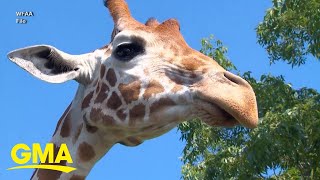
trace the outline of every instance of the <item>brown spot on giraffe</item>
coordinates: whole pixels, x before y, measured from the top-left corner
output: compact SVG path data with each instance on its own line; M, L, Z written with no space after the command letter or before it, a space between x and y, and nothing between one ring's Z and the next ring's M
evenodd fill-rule
M121 105L122 103L120 98L117 94L116 92L113 92L109 99L107 103L107 107L109 107L109 108L114 110L118 109Z
M112 117L108 115L105 115L102 111L102 109L93 108L91 111L90 115L90 119L94 122L97 122L98 120L102 120L102 123L106 126L112 125L115 124L115 119Z
M73 144L77 141L81 132L83 127L83 123L81 123L78 127L76 132L73 138Z
M104 65L101 65L100 74L100 79L102 79L103 78L105 74L106 68Z
M71 122L71 115L72 114L68 113L64 120L62 125L61 128L60 133L61 137L63 137L64 138L69 136L70 134L71 124L70 120Z
M131 109L129 115L130 113L130 118L129 125L133 125L136 124L136 119L141 118L143 118L145 115L145 105L143 104L139 104L135 106Z
M176 103L172 100L169 98L161 98L161 99L152 104L150 108L150 113L155 113L153 112L157 111L162 108L165 107L176 105Z
M86 117L86 114L84 114L83 117L85 124L86 130L90 133L94 133L99 129L95 126L91 126L93 125L88 124L88 121Z
M117 116L118 116L120 120L125 121L125 120L127 116L127 115L124 110L125 109L121 109L117 111Z
M38 169L36 174L39 179L52 180L56 180L61 176L62 172L60 171L51 170L43 169ZM58 155L59 148L60 147L55 144L54 145L54 158L52 159L56 159L57 153ZM50 163L50 165L60 165L64 166L66 165L66 161L65 160L58 163ZM42 164L48 164L48 158L45 163Z
M103 115L102 110L103 109L93 108L92 109L90 113L90 120L94 122L96 122L101 119Z
M144 99L148 99L154 95L157 94L164 92L165 89L164 88L158 81L152 80L151 80L148 85L146 90L145 91L143 95Z
M110 68L107 73L106 78L106 79L112 87L115 86L115 85L117 81L116 75L114 70L111 68Z
M107 115L103 115L102 118L102 122L105 126L109 126L115 124L116 122L116 120L111 116Z
M119 86L119 90L121 93L123 97L127 104L129 104L133 101L134 101L138 100L141 86L141 81L139 80L137 80L128 84L120 84Z
M86 128L89 133L94 133L99 129L95 126L92 126L88 124L86 124Z
M73 176L69 179L72 180L85 180L85 177L84 176L76 175L71 175Z
M82 110L89 107L91 99L92 99L94 92L93 91L88 94L86 96L82 102L82 107L81 105Z
M102 111L101 113L102 109L92 108L91 112L90 113L90 117L91 121L96 122L101 118Z
M94 102L95 103L101 103L107 98L108 94L107 94L109 90L109 87L106 85L108 84L102 83L101 88Z
M65 117L67 114L67 112L68 114L70 109L72 102L67 108L59 120L55 129L53 136L55 135L57 131L60 126L61 122L65 119Z
M86 162L90 161L91 160L95 157L95 153L93 147L89 144L87 142L83 142L79 145L77 153L80 160Z
M60 171L51 170L43 169L39 169L37 175L39 179L52 180L56 180L61 176L62 172ZM63 165L62 163L61 165Z

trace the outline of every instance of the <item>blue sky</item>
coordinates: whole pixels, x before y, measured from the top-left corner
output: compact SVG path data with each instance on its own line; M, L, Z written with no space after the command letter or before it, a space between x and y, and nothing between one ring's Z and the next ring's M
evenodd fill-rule
M89 52L108 43L113 24L110 17L101 0L79 1L66 1L60 0L50 1L28 0L24 1L18 0L0 1L1 16L0 21L1 26L0 41L0 77L1 81L0 96L1 129L0 154L0 179L29 179L33 170L21 170L9 171L5 169L14 165L10 156L11 148L18 143L45 143L49 141L59 118L73 98L77 87L77 82L69 82L62 84L49 84L36 79L8 60L5 56L9 51L26 46L40 44L49 44L71 54L80 54ZM241 72L252 71L255 78L263 74L271 73L277 75L283 74L288 82L292 83L295 88L306 86L320 90L319 75L320 63L312 59L304 66L292 69L290 65L280 63L270 66L265 50L256 43L257 39L254 29L262 19L267 8L271 7L270 0L225 1L209 0L194 1L188 0L166 0L140 1L128 0L133 16L140 21L145 21L150 17L154 17L161 21L174 17L180 21L182 32L187 42L195 49L200 49L200 42L201 38L207 37L211 34L222 40L229 50L228 56ZM105 157L96 164L87 179L98 179L121 180L132 179L147 180L180 179L182 164L179 159L182 155L184 143L179 141L180 133L176 129L158 138L148 141L137 147L131 148L118 145L114 146ZM33 11L36 16L27 18L28 24L16 24L16 11Z

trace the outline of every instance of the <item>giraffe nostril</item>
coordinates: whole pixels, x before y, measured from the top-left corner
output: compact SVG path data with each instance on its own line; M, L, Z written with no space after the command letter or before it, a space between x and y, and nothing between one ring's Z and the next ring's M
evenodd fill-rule
M247 86L251 87L250 86L247 81L246 81L240 77L231 73L227 71L226 70L223 74L224 77L233 83L238 85L240 86L244 86L249 87Z
M235 76L232 75L234 74L231 74L224 72L223 75L225 78L232 82L236 84L240 84L239 83Z

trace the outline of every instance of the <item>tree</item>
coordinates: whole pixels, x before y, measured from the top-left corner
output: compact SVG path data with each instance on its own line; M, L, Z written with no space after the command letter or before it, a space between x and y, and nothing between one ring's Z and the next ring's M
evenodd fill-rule
M274 63L276 61L281 60L285 61L293 66L298 66L305 63L307 56L310 55L314 56L318 61L320 58L320 0L273 0L273 7L267 11L263 21L257 28L258 42L264 47L265 47L270 57L270 63Z
M248 71L241 75L252 85L257 97L260 121L258 128L251 130L243 127L227 128L213 128L206 125L197 120L189 122L182 123L179 127L182 133L181 139L187 142L183 152L183 159L184 165L182 169L183 178L188 180L227 179L276 179L307 178L314 179L320 175L320 95L316 90L308 88L297 89L293 89L291 85L285 82L282 76L276 77L269 75L264 75L258 80L254 79ZM207 39L203 39L201 52L214 58L220 65L229 70L236 70L236 68L225 56L227 50L220 41L215 41L212 37Z

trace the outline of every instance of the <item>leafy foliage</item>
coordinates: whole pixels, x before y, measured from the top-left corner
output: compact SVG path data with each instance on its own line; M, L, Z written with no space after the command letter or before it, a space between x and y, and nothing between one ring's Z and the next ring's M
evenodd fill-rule
M201 53L205 54L210 57L214 57L215 61L216 61L223 67L227 70L229 71L233 70L237 70L233 63L224 55L228 52L228 50L219 39L215 40L214 36L212 34L209 38L205 38L201 40L201 43L202 47L200 51Z
M269 75L263 75L258 81L252 77L250 72L246 72L242 76L252 85L257 97L260 121L258 128L251 130L240 126L233 128L218 128L210 127L197 120L189 122L182 123L179 127L182 133L181 139L187 143L183 151L183 158L184 166L182 170L183 178L187 180L220 179L292 179L309 178L314 179L320 175L320 95L316 90L307 88L297 89L293 89L291 85L285 82L282 76L276 77ZM226 69L236 69L234 65L225 57L226 50L220 41L216 41L212 38L202 40L203 47L201 51L215 59Z
M293 66L298 66L305 63L307 55L313 55L316 59L320 59L320 0L273 0L273 7L266 12L263 22L256 28L259 44L265 47L270 57L270 63L274 63L276 61L281 60L285 61Z

